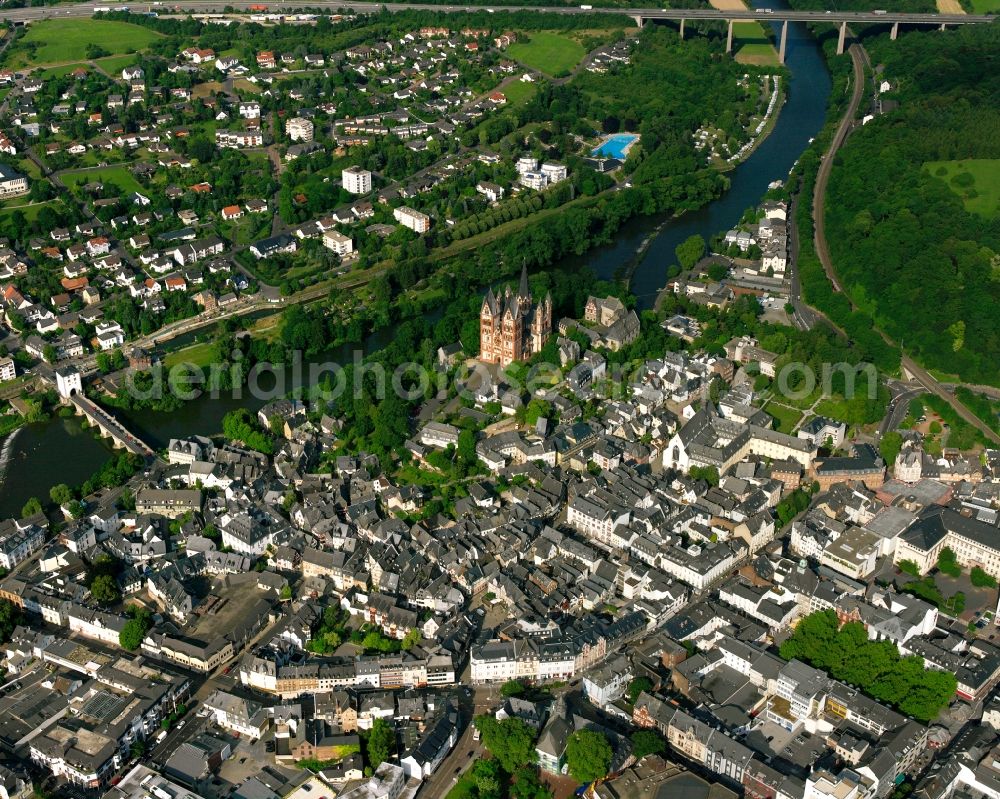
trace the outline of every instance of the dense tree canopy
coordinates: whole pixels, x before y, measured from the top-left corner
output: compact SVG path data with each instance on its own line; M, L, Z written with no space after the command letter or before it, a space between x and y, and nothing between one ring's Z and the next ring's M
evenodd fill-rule
M4 643L9 640L16 626L21 622L22 614L21 609L5 598L0 601L0 643Z
M1000 69L996 69L996 54L1000 48L1000 27L970 26L935 38L932 49L926 36L906 36L893 43L884 36L870 44L873 63L883 63L899 107L859 129L840 150L829 186L826 207L827 236L838 275L855 304L871 313L882 328L927 364L974 382L997 382L1000 344L1000 215L986 218L967 211L957 187L928 166L929 162L1000 158Z
M230 440L240 442L248 448L266 454L273 454L273 444L269 436L265 433L252 415L244 408L228 412L223 419L223 433Z
M369 765L373 770L383 762L389 759L396 749L396 742L395 733L392 727L385 719L376 718L368 735L367 750Z
M929 722L952 699L957 683L955 676L947 672L924 669L922 658L915 656L901 657L895 644L888 640L870 641L863 625L852 621L840 627L836 612L828 610L811 614L800 621L794 632L780 647L781 656L787 660L797 658L831 674L834 678L859 687L877 700L897 706L899 710L923 722Z
M536 760L535 745L535 733L522 719L510 718L498 721L491 715L481 715L476 718L475 725L480 732L483 744L506 772L513 773L524 766L533 764Z
M632 734L631 738L633 755L638 759L650 754L658 754L666 751L666 742L662 736L657 732L653 730L638 730Z
M152 615L148 609L134 604L128 610L130 617L119 634L119 642L122 647L131 651L138 650L146 634L153 625Z
M590 782L605 776L610 768L613 752L607 737L603 733L593 730L583 729L575 732L571 735L567 743L566 756L568 769L571 775L581 782Z
M119 600L121 595L114 577L107 574L100 574L95 576L90 585L90 590L91 594L96 601L105 605L113 604Z

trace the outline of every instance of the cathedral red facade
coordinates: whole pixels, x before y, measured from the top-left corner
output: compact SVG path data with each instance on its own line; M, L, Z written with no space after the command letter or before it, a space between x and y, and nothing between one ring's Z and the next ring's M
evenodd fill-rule
M509 285L502 294L496 295L490 287L483 301L480 319L480 360L487 363L497 363L504 367L515 361L525 361L541 350L552 331L552 301L550 293L539 303L533 303L526 273L523 269L519 288L516 294Z

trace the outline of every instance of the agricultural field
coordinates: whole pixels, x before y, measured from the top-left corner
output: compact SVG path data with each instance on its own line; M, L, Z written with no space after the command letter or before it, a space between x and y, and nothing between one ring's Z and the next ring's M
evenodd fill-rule
M140 26L118 21L85 19L53 19L34 23L29 27L27 32L12 48L6 64L9 68L31 67L87 60L90 56L92 46L97 46L107 54L122 55L142 50L161 35Z
M958 161L944 161L928 162L924 164L924 169L932 175L945 181L953 192L962 198L966 210L986 219L995 218L1000 212L1000 159L970 159Z
M142 191L142 188L125 165L119 165L74 172L63 173L58 177L69 187L75 187L94 182L101 182L115 185L125 192Z
M581 44L569 38L555 33L541 31L530 33L530 40L516 42L508 48L507 55L528 67L552 76L559 76L567 74L582 60L587 52Z

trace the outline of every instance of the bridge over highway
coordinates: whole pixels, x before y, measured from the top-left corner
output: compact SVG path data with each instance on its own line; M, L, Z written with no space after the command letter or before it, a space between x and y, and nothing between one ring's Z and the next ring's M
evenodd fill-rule
M415 3L353 3L340 0L301 0L294 2L283 1L266 3L270 12L290 11L305 8L327 10L331 12L376 13L383 11L433 10L443 14L489 10L516 12L525 11L577 15L622 15L631 17L640 28L647 21L677 21L683 38L686 24L702 21L728 22L727 51L732 49L733 23L750 18L783 23L779 46L779 57L784 61L788 22L827 23L839 25L838 54L843 53L848 25L877 24L891 25L891 37L896 38L900 25L906 25L945 28L950 25L981 24L992 22L996 17L988 15L913 13L886 11L851 12L830 10L814 11L783 9L725 10L710 8L691 9L619 8L568 6L545 7L508 5L489 6L439 5ZM90 16L96 7L108 7L92 0L80 3L4 10L1 16L16 23L63 16ZM175 8L192 13L221 13L226 9L246 11L261 4L259 0L197 0L190 2L167 1L158 11L169 13ZM147 3L139 3L143 7L153 8Z

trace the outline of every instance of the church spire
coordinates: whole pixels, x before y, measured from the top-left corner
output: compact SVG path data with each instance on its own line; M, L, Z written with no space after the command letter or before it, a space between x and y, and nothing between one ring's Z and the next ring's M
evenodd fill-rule
M523 263L518 294L518 297L526 299L530 301L531 297L531 293L528 281L526 266L527 265Z

